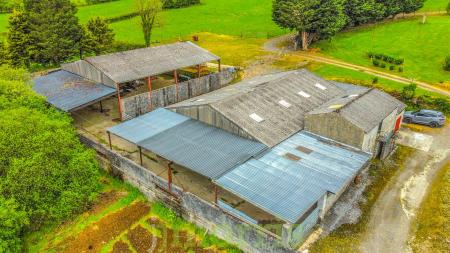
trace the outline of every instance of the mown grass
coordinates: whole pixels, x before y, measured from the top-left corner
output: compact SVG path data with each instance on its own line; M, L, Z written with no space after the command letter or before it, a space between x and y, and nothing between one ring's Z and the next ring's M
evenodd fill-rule
M425 81L435 84L450 83L450 73L442 69L445 57L449 54L450 36L448 35L450 24L450 17L446 16L429 16L425 24L422 24L420 18L414 18L405 20L382 23L358 28L340 33L330 40L317 43L312 47L318 48L325 54L348 62L364 66L372 67L372 63L367 56L367 52L382 53L405 59L404 72L393 71L385 70L386 72L404 76L413 79ZM384 70L381 68L375 68L378 70Z
M426 0L423 7L419 12L426 12L441 11L445 11L448 3L448 0Z
M312 65L308 68L315 73L327 79L332 80L349 83L366 86L372 86L372 82L375 76L369 74L354 70L343 68L337 66L324 64L320 64L316 65ZM396 91L401 92L407 84L405 84L382 78L378 78L378 82L374 86L388 92L391 91ZM445 98L448 99L448 97L435 92L428 91L419 87L415 90L417 95L427 95L433 97Z
M359 221L355 224L345 224L340 227L327 236L320 239L315 243L312 246L308 251L312 253L347 253L360 252L359 245L363 237L370 218L370 212L372 207L375 203L386 185L395 175L398 170L404 169L406 159L410 156L413 151L411 148L400 146L390 159L384 162L380 161L373 161L369 169L370 185L365 189L364 194L365 201L362 201L359 205L362 212Z
M413 224L412 231L414 237L411 245L414 252L421 253L448 252L450 248L449 237L450 239L450 162L440 171L432 183L431 188L420 208Z

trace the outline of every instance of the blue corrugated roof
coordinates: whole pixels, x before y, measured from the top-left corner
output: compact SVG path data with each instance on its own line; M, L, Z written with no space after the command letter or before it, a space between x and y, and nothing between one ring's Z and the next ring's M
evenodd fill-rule
M255 141L249 140L230 133L216 127L210 126L196 120L190 119L138 143L138 145L150 151L200 174L212 179L216 179L231 169L238 165L243 163L252 157L267 149L267 146Z
M67 112L75 110L107 97L115 94L116 90L107 86L93 82L74 74L61 70L39 77L38 77L33 80L35 84L33 88L36 92L46 97L48 102L57 108Z
M218 179L216 183L220 186L273 215L288 222L294 223L298 221L304 213L324 195L328 192L338 193L370 159L370 154L359 152L324 138L303 131L294 135L278 145L262 156L256 159L252 159L232 170ZM292 158L286 158L286 154Z
M136 144L162 132L186 121L191 118L184 116L163 108L159 108L151 112L138 117L120 124L108 129L109 132L133 143Z
M258 154L268 148L264 144L243 138L220 129L192 119L163 108L161 108L108 129L109 132L133 143L154 153L211 179L215 179L241 163Z

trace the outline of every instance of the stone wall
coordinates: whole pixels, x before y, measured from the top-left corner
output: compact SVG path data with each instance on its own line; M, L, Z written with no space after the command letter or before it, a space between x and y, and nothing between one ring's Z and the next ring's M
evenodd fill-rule
M209 74L209 75L183 82L152 91L152 93L148 92L130 97L124 98L121 100L122 106L122 119L126 120L134 118L158 108L167 106L194 97L219 89L231 83L236 76L236 72L234 68L227 68L218 73Z
M246 252L253 253L294 253L295 251L283 247L282 238L270 233L255 225L248 223L208 202L203 200L189 192L185 192L180 188L172 184L172 191L168 192L168 182L150 171L93 140L81 135L80 138L83 143L97 151L104 168L114 175L115 175L137 187L151 201L160 201L177 212L187 220L199 226L203 227L220 238L236 245Z

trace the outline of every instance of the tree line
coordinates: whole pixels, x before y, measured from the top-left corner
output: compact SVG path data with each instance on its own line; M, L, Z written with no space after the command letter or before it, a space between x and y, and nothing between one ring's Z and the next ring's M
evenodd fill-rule
M296 46L300 46L303 50L307 50L309 45L313 42L322 39L328 39L344 28L357 26L382 20L390 17L394 17L398 14L403 13L412 13L422 8L425 0L274 0L272 18L276 24L283 28L287 28L298 32L296 39Z

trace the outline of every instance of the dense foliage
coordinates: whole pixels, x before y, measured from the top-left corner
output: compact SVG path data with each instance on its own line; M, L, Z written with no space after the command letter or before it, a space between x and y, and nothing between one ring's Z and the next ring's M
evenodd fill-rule
M80 142L68 116L48 106L43 98L35 94L30 87L28 75L24 70L14 70L0 65L0 154L0 228L0 249L7 249L11 252L16 252L20 245L21 237L25 231L38 229L43 225L62 221L85 209L95 196L99 189L99 171L94 152L85 148ZM9 232L2 231L4 227L12 227ZM8 209L3 210L3 205L9 205Z
M200 2L200 0L165 0L164 2L164 6L162 6L166 9L180 8L189 6L197 4L201 3Z
M443 65L444 70L449 71L450 71L450 55L446 57L444 61L444 67Z
M5 13L12 12L13 9L19 7L22 1L20 0L0 0L0 13Z
M363 24L377 21L385 18L392 17L400 13L410 13L418 10L422 7L425 0L327 0L274 0L273 5L273 13L272 17L276 24L283 28L287 28L293 30L303 33L303 37L300 42L300 35L298 41L302 44L303 49L307 49L307 44L320 39L327 39L343 28L351 26L357 26ZM305 33L308 37L307 41L305 38Z
M110 51L112 47L114 40L115 35L113 31L109 26L108 22L102 18L98 17L95 18L91 18L87 23L83 32L83 36L82 45L84 51L90 53L94 53L99 56L102 53Z

